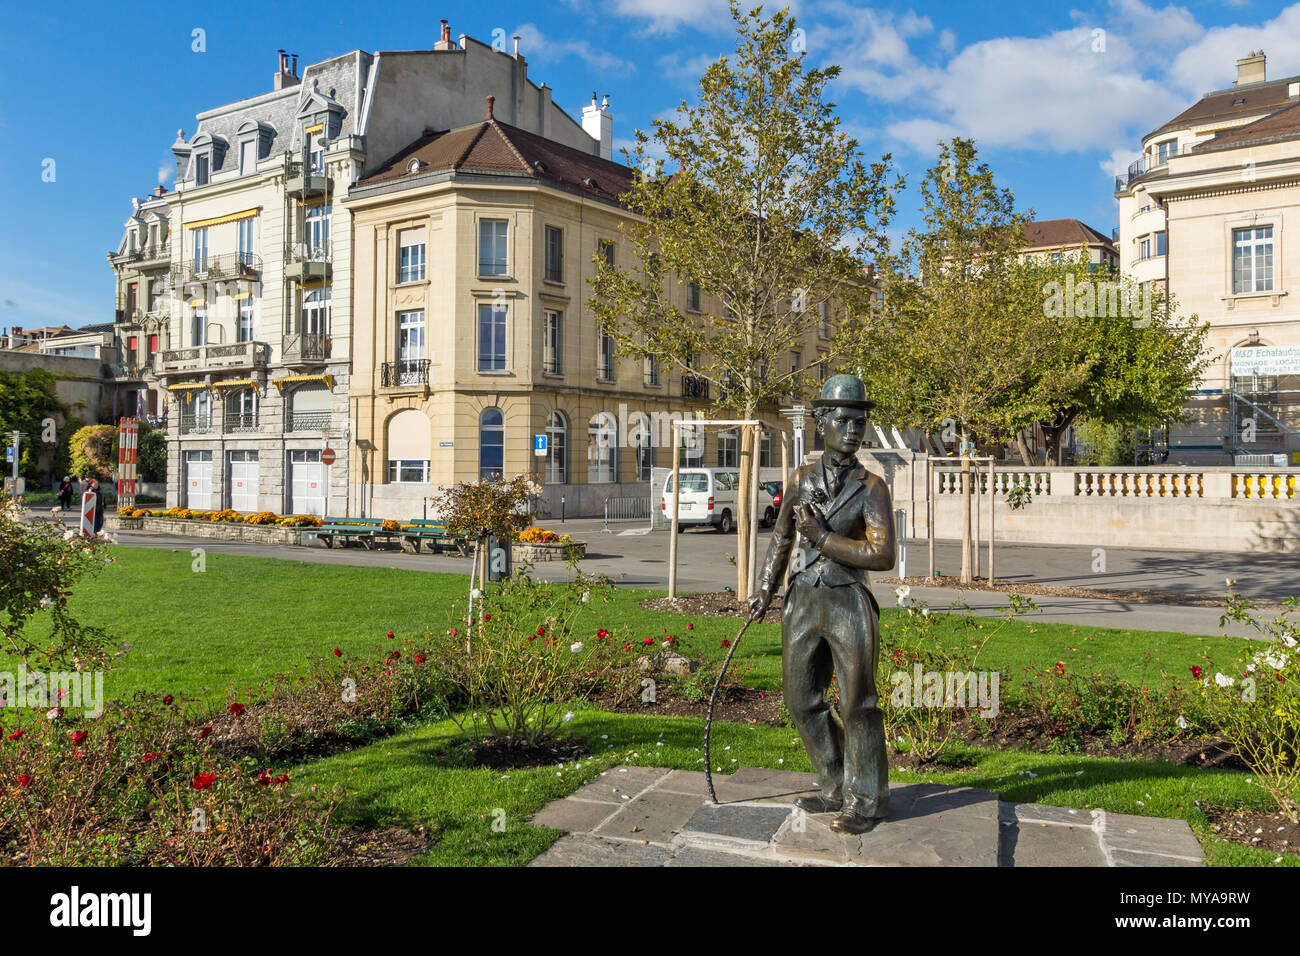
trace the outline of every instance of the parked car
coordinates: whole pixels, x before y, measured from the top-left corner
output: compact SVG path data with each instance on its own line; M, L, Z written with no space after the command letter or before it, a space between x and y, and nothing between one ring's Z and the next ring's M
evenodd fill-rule
M760 482L758 503L762 516L761 523L762 527L770 527L774 524L780 509L783 489L781 482L777 481Z
M736 491L739 480L739 471L719 468L681 468L681 488L678 494L678 517L679 531L689 526L711 525L724 534L735 531ZM671 473L666 476L661 497L661 510L666 523L672 521L673 477Z

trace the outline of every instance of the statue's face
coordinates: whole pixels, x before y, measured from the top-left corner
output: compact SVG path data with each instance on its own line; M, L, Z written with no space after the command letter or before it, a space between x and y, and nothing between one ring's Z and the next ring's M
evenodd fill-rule
M820 424L820 430L827 448L842 455L852 455L859 449L865 438L867 415L865 410L848 407L834 407L827 412Z

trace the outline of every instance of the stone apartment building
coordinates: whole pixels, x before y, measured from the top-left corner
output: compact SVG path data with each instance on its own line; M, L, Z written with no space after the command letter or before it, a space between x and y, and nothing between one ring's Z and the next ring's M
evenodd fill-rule
M169 443L167 503L195 508L318 514L343 513L349 506L348 478L355 435L348 395L354 371L354 260L350 206L345 204L355 183L427 129L450 129L482 116L482 89L498 90L501 114L518 127L592 155L602 144L551 101L551 91L530 81L523 55L503 52L462 35L454 42L444 20L432 50L351 52L297 69L297 56L280 52L270 90L199 113L192 134L177 133L175 188L138 203L122 244L110 257L118 282L116 337L121 375L143 395L146 412L155 389L165 409Z
M1242 459L1243 455L1281 456L1300 464L1300 302L1290 295L1290 277L1300 276L1300 241L1286 241L1300 223L1300 76L1268 81L1263 50L1237 60L1237 79L1231 88L1209 92L1184 111L1143 138L1142 156L1115 180L1120 222L1120 267L1134 281L1165 287L1176 300L1180 313L1209 323L1213 364L1188 404L1195 420L1189 425L1171 425L1167 439L1170 462L1220 464Z
M1089 264L1100 270L1118 269L1118 253L1114 241L1109 237L1075 218L1034 221L1026 224L1023 231L1026 242L1020 254L1021 261L1035 260L1044 261L1056 260L1064 256L1084 255Z
M519 128L495 112L489 91L486 116L471 124L426 133L353 186L346 201L353 227L354 277L352 413L359 450L351 465L358 512L379 517L408 518L422 514L426 497L439 485L494 475L533 474L543 486L542 516L599 514L607 497L652 497L651 478L671 466L671 441L662 422L709 410L706 380L618 354L587 306L598 255L626 270L639 267L618 228L632 217L618 202L634 172L620 164ZM792 342L786 361L825 374L816 363L832 332L831 306L820 302L821 317L803 342ZM710 431L685 464L737 466L740 446L734 433ZM719 314L720 306L690 283L675 283L669 292L686 312ZM593 102L583 114L593 133L608 142L607 114ZM780 452L769 431L760 453L760 464L780 467ZM776 407L762 411L764 421L788 430ZM546 456L534 454L534 436L546 435Z

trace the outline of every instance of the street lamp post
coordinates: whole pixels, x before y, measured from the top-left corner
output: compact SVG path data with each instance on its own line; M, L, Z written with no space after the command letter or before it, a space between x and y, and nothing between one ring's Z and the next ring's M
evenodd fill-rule
M779 411L792 422L793 440L793 455L795 468L803 463L804 455L804 434L806 407L801 404L788 408L784 408Z

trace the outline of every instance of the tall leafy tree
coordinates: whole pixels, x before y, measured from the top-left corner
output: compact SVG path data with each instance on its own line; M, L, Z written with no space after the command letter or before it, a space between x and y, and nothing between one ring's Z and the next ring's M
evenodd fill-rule
M804 371L780 360L799 343L827 298L854 313L866 307L864 264L876 256L894 206L890 157L868 164L826 98L826 85L840 73L838 67L812 68L804 59L801 31L787 9L765 16L761 7L744 13L733 0L731 11L736 27L736 52L712 62L700 80L696 103L681 102L673 119L656 120L651 133L637 130L634 147L623 154L638 173L622 201L639 216L626 230L636 267L604 266L593 283L592 309L623 355L658 360L665 368L702 379L715 406L751 420L760 408L798 395L806 385ZM697 284L703 305L719 302L716 314L682 310L664 290L668 281ZM739 554L748 555L747 487L754 458L747 439L743 451ZM746 560L737 560L740 595L747 593Z
M19 474L31 481L39 477L38 459L49 446L42 443L43 421L47 418L65 414L65 406L55 395L55 376L46 369L34 368L21 373L0 372L0 439L0 443L8 448L12 440L8 434L15 429L25 434L20 443Z

